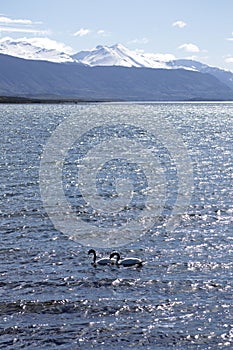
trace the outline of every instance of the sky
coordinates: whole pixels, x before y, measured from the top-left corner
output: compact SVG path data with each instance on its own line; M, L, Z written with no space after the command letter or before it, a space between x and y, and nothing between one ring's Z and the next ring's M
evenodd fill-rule
M191 58L204 63L233 71L233 0L38 0L0 0L0 40L6 37L17 38L43 38L44 43L52 44L46 38L54 40L54 47L62 48L73 53L86 49L91 49L99 45L113 45L119 42L131 50L148 53L172 54L177 58Z

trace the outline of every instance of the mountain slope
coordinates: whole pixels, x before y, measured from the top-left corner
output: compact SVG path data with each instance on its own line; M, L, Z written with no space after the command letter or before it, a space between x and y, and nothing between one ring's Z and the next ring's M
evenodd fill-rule
M90 67L75 63L54 63L42 61L26 60L5 55L0 54L0 95L17 96L54 96L66 98L68 97L97 100L95 99L108 100L149 100L153 101L184 100L229 100L233 99L233 93L231 89L211 75L180 69L171 70L165 69L114 67L104 66Z
M130 50L120 44L116 44L112 46L105 46L99 45L95 48L91 50L81 51L71 57L76 60L90 66L113 66L136 67L159 68L171 68L166 65L166 60L175 58L171 55L166 55L144 54L140 54Z
M43 60L54 62L73 62L75 61L70 55L67 51L71 52L71 48L67 47L63 44L47 38L27 38L13 39L10 37L6 37L0 40L0 53L22 58L26 59Z
M91 50L81 51L72 56L73 49L69 47L48 38L41 38L37 37L33 38L25 38L13 39L9 37L0 39L0 53L6 54L21 58L63 63L68 62L73 62L82 63L91 67L98 66L119 66L128 67L176 69L194 70L203 73L209 73L233 89L233 73L216 67L212 67L199 62L186 59L180 59L176 60L174 56L170 54L155 54L141 53L130 50L122 45L118 44L110 46L104 46L100 45Z
M94 49L86 51L82 51L72 56L75 59L84 64L91 66L112 66L143 67L154 68L177 69L182 69L191 70L203 73L207 73L211 74L227 85L233 90L233 73L216 67L212 67L197 61L182 59L175 60L173 56L169 54L163 55L164 54L159 54L137 53L126 48L122 44L117 44L112 46L98 46Z
M178 59L180 60L175 60L167 62L167 65L173 68L174 69L181 68L186 69L190 69L203 73L207 73L211 74L227 85L232 89L233 89L233 73L216 67L212 67L194 60L182 59Z

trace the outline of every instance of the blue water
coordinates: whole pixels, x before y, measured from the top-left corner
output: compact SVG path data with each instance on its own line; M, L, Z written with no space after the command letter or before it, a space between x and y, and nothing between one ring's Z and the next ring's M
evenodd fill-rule
M105 108L107 118L119 109L127 115L130 110L141 109L143 119L147 120L147 113L159 115L171 124L181 136L192 163L194 187L188 208L183 214L177 227L171 233L164 230L162 224L129 244L118 248L124 257L131 255L146 261L142 268L93 267L87 253L89 248L72 239L55 228L45 209L41 198L39 173L41 157L47 141L61 122L71 115L90 111L88 105L0 105L0 194L1 198L0 217L0 349L121 349L125 348L148 349L231 349L233 342L232 263L233 215L233 163L232 159L233 103L188 103L138 104L121 104L91 105L92 111L99 113ZM64 182L68 189L66 193L72 205L76 203L72 195L72 181L76 178L71 165L64 171ZM112 249L97 249L99 256L108 254ZM140 175L145 187L146 180ZM176 179L175 186L180 182Z

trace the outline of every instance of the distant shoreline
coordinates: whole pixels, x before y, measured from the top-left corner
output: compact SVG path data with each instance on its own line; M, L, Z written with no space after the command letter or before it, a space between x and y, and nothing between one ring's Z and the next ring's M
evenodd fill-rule
M162 103L179 103L185 102L183 103L194 102L233 102L233 100L220 100L222 99L216 100L197 99L183 100L163 100L143 101L123 100L98 99L89 100L91 99L71 98L49 98L51 97L45 98L28 97L10 96L0 96L0 104L71 104L94 103L108 103L106 102L112 103L116 102L121 103L119 102L126 103L139 102Z
M0 104L32 104L36 103L37 104L63 104L70 103L74 104L83 103L107 102L111 102L112 101L102 100L95 100L68 98L30 98L26 97L10 96L0 96Z

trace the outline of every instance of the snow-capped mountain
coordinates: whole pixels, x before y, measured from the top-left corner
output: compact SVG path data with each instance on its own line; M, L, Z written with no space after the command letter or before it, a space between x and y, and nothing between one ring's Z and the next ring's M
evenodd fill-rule
M27 97L42 98L46 99L50 98L98 101L181 101L214 100L233 100L233 90L228 87L210 74L204 74L190 70L178 69L159 69L113 66L99 66L91 67L83 64L73 63L69 64L65 63L54 63L46 61L36 60L26 60L21 58L0 54L0 96Z
M177 59L171 54L155 54L143 53L132 51L120 44L118 44L111 46L98 46L91 50L81 51L71 57L79 62L89 66L114 66L135 67L173 69L182 69L211 74L226 84L233 89L233 73L229 71L215 67L212 67L197 61L185 59Z
M72 53L72 49L68 47L63 44L47 38L27 38L13 39L10 37L7 37L0 39L0 53L22 58L27 59L38 60L42 60L61 63L64 62L72 62L76 61L69 55Z
M172 61L166 62L168 63L166 64L174 69L186 69L196 71L202 73L208 73L214 76L227 85L232 89L233 89L233 72L229 71L215 67L210 66L197 61L185 59L178 59Z
M68 62L77 63L92 67L97 66L117 66L142 68L169 69L181 69L190 70L203 73L209 73L233 89L233 73L229 71L209 66L200 62L186 59L177 59L171 54L165 54L143 53L130 50L121 44L117 44L110 46L99 45L95 48L90 50L81 51L75 54L71 48L62 43L57 42L48 38L26 38L14 39L8 37L0 39L0 53L31 60L41 60L59 63L66 63Z
M117 44L112 46L102 46L100 45L91 50L81 51L71 57L83 64L90 66L114 66L135 67L173 69L182 69L211 74L226 84L233 90L233 73L229 71L215 67L212 67L197 61L185 59L177 59L171 54L155 54L143 53L132 51L120 44Z
M120 44L118 44L111 46L105 46L99 45L95 48L91 50L81 51L71 57L89 66L113 66L136 67L162 68L172 68L167 66L166 62L175 58L173 55L167 55L145 54L139 53L128 49L124 46Z

